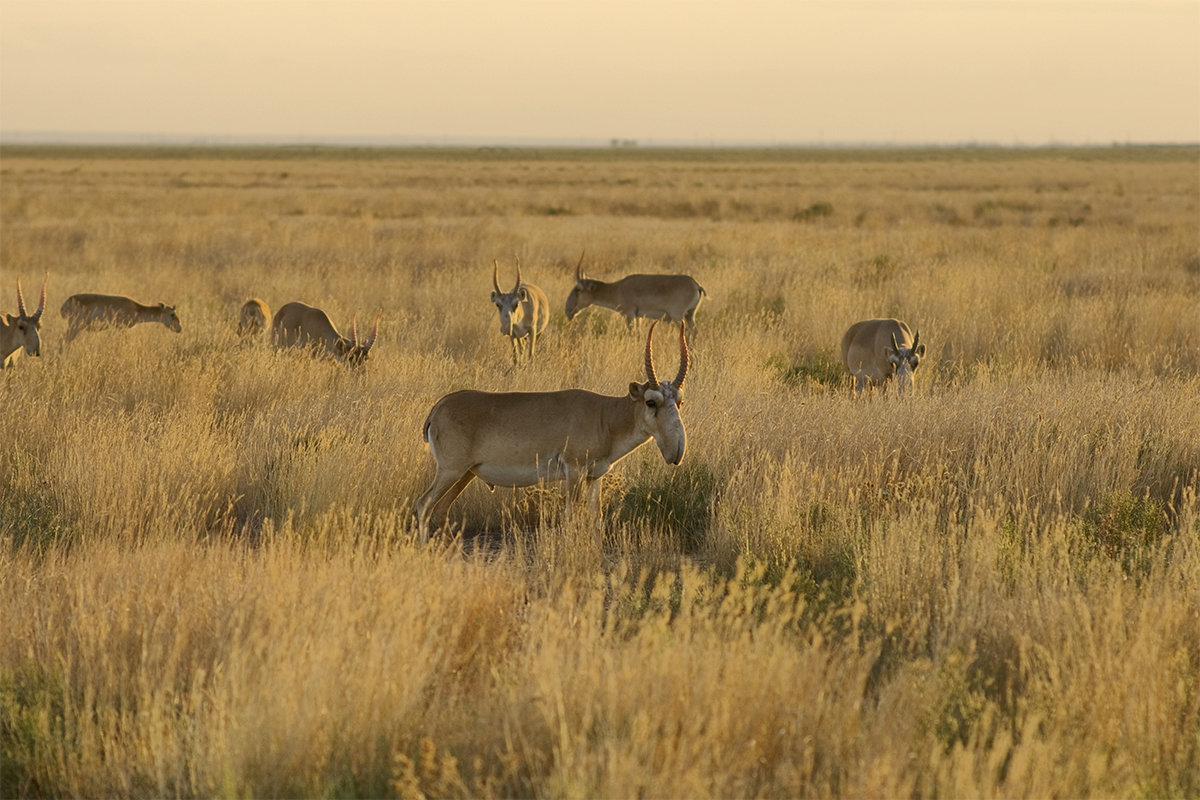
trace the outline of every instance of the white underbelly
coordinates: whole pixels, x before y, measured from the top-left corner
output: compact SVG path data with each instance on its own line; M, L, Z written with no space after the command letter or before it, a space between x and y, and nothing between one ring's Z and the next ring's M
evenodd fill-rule
M527 487L543 482L563 480L565 475L561 462L556 458L542 460L535 464L520 465L502 464L485 464L477 466L473 471L475 475L486 483L494 486L517 487Z

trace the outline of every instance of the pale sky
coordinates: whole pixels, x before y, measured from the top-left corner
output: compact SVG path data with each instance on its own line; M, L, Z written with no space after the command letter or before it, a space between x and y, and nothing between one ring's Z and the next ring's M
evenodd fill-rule
M834 2L748 0L0 0L0 132L47 132L319 139L323 137L405 137L429 140L606 140L616 137L648 142L990 142L1012 144L1200 141L1200 0L1097 2L997 0Z

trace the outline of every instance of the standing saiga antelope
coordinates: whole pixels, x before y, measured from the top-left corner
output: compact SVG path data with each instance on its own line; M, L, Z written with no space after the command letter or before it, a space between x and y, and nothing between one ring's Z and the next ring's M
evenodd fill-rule
M500 333L511 340L514 366L518 363L522 348L521 341L525 338L528 342L528 356L531 361L535 352L536 340L546 327L549 314L549 302L543 290L535 285L522 282L518 257L516 283L511 291L503 293L498 282L498 262L494 260L493 282L494 290L490 296L499 311Z
M31 315L26 312L19 277L17 281L17 290L18 312L17 316L7 315L5 320L0 320L0 369L9 365L9 356L22 347L28 356L40 356L40 319L44 309L47 275L43 282L37 310Z
M842 361L855 380L854 391L856 395L869 386L882 386L895 377L898 394L902 396L910 392L914 385L914 373L925 353L925 345L919 342L919 331L914 335L905 323L895 319L872 319L854 323L846 332L841 341Z
M278 309L272 324L273 340L276 348L296 347L312 349L316 354L323 354L341 363L357 367L364 363L376 339L381 311L376 315L371 335L365 342L359 342L357 330L357 315L353 318L349 337L341 335L323 310L298 302L290 302Z
M577 282L567 298L565 310L568 320L573 319L578 312L591 305L612 309L625 316L627 323L631 326L635 318L642 317L658 320L663 319L675 322L686 322L694 334L696 310L706 292L694 279L686 275L667 275L633 274L611 283L585 277L582 269L583 257L582 253L576 271Z
M271 316L269 308L265 302L258 298L250 298L241 306L237 331L239 336L246 338L256 337L268 328Z
M626 396L606 396L579 389L522 393L495 393L466 390L444 396L433 407L424 423L423 434L437 465L433 482L416 503L420 541L428 542L430 522L441 524L454 501L477 476L489 486L526 487L545 481L567 481L569 504L575 504L587 489L590 507L598 513L600 501L600 480L621 459L653 437L666 463L678 465L684 457L686 438L680 413L682 389L689 362L684 326L680 325L680 365L673 381L659 381L653 366L652 339L655 322L651 326L645 350L646 383L630 383Z
M70 295L61 308L61 315L68 320L68 328L63 341L70 342L83 330L98 330L110 327L132 327L140 323L158 322L176 333L181 332L181 324L174 307L159 303L155 305L144 305L127 297L88 293Z

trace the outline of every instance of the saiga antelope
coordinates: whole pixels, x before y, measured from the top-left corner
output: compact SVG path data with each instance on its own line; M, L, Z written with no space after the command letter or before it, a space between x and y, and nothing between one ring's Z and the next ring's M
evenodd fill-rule
M17 316L7 315L5 320L0 320L0 368L7 367L9 363L9 356L22 347L28 356L40 356L40 319L44 309L47 275L43 282L37 310L31 315L26 312L19 277L17 281L17 290L18 312Z
M645 350L646 383L630 383L626 396L606 396L578 389L545 392L499 393L465 390L444 396L432 408L422 428L437 466L433 481L416 503L420 541L428 542L430 523L444 520L452 503L476 477L491 486L526 487L545 481L567 481L569 503L575 504L587 489L590 508L599 512L601 479L616 463L652 437L667 464L678 465L684 457L686 438L681 415L682 389L689 362L684 326L680 325L680 365L673 381L658 381L653 364L652 339L655 322L651 326Z
M549 302L543 290L535 285L522 282L518 257L516 281L511 291L503 293L498 282L498 262L494 261L492 301L499 311L500 333L511 340L514 366L518 363L522 351L521 340L528 339L528 356L531 361L535 352L536 340L547 325L549 313Z
M127 297L88 293L74 294L67 299L61 308L61 315L68 320L68 329L63 340L68 343L84 330L98 330L110 327L132 327L140 323L158 322L176 333L181 332L181 324L174 307L159 303L155 305L144 305Z
M265 302L258 298L250 298L240 308L239 321L237 331L238 335L245 338L256 337L268 328L271 316L269 308Z
M895 377L898 394L902 396L910 392L914 385L914 373L925 353L925 345L919 342L919 331L914 335L905 323L895 319L872 319L854 323L846 332L841 341L842 361L855 380L854 391L856 395L869 386L882 386Z
M632 274L611 283L587 278L582 271L583 256L582 254L576 270L577 282L567 298L565 309L568 320L573 319L578 312L591 305L612 309L624 315L629 326L638 317L687 323L694 334L696 310L706 292L694 279L686 275L666 275Z
M381 311L376 315L371 335L364 343L359 341L357 331L357 316L353 318L349 337L341 335L323 310L298 302L290 302L278 309L272 324L273 340L276 348L298 347L311 349L318 354L322 353L339 362L353 366L358 366L364 363L376 339Z

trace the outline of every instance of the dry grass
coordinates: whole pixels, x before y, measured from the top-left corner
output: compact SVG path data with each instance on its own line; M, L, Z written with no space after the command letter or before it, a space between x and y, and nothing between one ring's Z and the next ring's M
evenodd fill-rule
M30 151L8 149L0 162L0 293L50 275L41 360L18 357L0 384L0 794L31 796L1196 796L1200 789L1200 197L1195 148L1159 151L691 154ZM582 248L591 274L688 271L707 288L687 391L688 459L671 470L650 446L633 453L608 483L601 545L586 520L559 522L557 491L468 490L452 512L468 535L414 547L411 507L433 472L419 429L432 402L454 388L518 389L580 387L616 394L639 375L642 339L602 309L567 324L561 310ZM276 307L295 299L322 304L341 327L383 308L380 337L363 373L235 340L237 308L254 294ZM835 359L839 335L857 318L904 317L930 346L914 398L850 398ZM488 300L491 260L515 255L555 308L536 363L514 370ZM153 326L83 335L63 349L59 304L81 290L177 304L184 333Z

